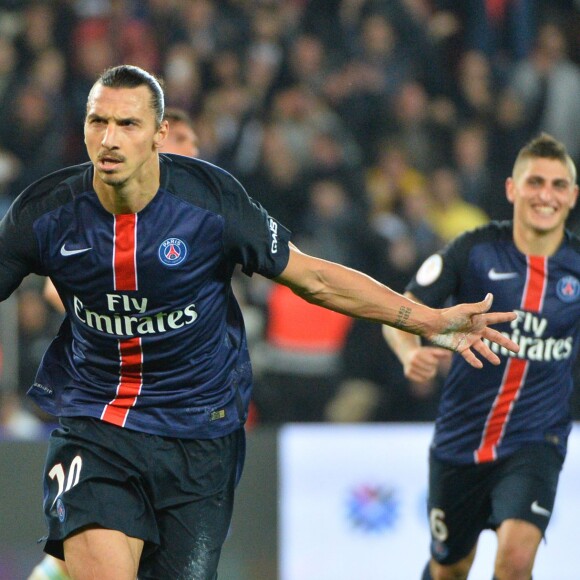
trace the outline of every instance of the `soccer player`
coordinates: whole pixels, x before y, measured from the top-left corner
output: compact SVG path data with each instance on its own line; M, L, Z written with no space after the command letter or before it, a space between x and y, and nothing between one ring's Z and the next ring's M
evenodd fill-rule
M190 117L184 110L173 107L166 107L164 111L164 118L168 123L168 135L163 144L157 150L162 153L171 153L193 157L197 157L199 153L197 136L194 130L193 123ZM68 580L68 572L64 562L47 554L44 558L33 570L28 580ZM56 289L50 278L47 278L43 290L44 297L57 311L65 313L64 306Z
M60 417L60 427L51 434L44 473L44 506L49 530L45 551L66 561L71 578L159 579L174 578L214 579L233 508L234 489L242 471L245 443L243 428L251 395L251 369L241 313L231 290L231 277L237 263L247 275L258 273L285 285L310 302L350 315L406 329L458 353L478 369L484 365L475 353L494 364L500 363L489 343L517 351L517 344L488 325L514 320L515 312L489 313L492 295L479 302L438 310L414 303L360 272L304 254L290 243L290 232L248 196L238 181L225 171L202 160L158 153L167 136L167 121L163 121L164 95L156 78L138 67L123 65L103 72L88 95L84 135L90 162L58 171L29 186L15 201L0 224L0 300L9 296L29 272L51 276L68 313L56 338L46 352L29 395L43 410Z
M521 148L506 184L506 197L513 205L513 221L495 222L459 236L441 252L427 259L407 288L406 296L432 306L443 304L450 296L455 301L468 301L484 289L493 292L501 310L515 309L518 318L503 327L503 332L521 346L517 355L491 345L502 363L477 374L459 358L455 356L443 389L431 450L428 506L431 531L431 558L422 579L466 579L475 555L478 538L484 528L496 529L498 542L494 577L501 580L530 579L535 556L550 519L571 425L569 402L572 390L572 369L579 345L580 317L580 240L565 230L565 221L577 200L576 167L562 144L544 133ZM422 382L433 378L444 352L396 329L384 327L384 335L403 365L408 380Z
M166 107L164 113L164 118L168 123L169 132L165 141L159 149L159 152L166 153L172 153L192 157L198 157L199 153L198 138L195 132L192 119L184 110L173 107Z
M168 123L168 133L164 143L157 149L161 153L171 153L193 157L197 157L199 153L198 142L198 138L194 130L193 121L186 111L175 107L166 107L164 111L164 118ZM50 278L47 278L43 289L43 296L58 312L65 313L64 306L56 289Z

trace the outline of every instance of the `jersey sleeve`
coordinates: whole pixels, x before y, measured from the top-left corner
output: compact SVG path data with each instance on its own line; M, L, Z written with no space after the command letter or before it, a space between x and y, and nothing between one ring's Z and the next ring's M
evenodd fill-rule
M24 277L31 273L46 275L43 267L35 224L40 217L71 198L71 180L85 172L90 163L68 167L48 175L30 185L17 197L0 223L0 301L6 299L20 284Z
M233 260L241 265L243 272L249 275L257 273L269 278L273 278L279 275L285 268L289 259L289 243L291 235L290 231L273 217L269 215L266 209L248 195L242 185L231 176L226 183L227 190L224 199L223 215L225 220L224 244L226 254Z
M473 241L471 235L465 234L455 239L442 250L426 259L408 285L406 289L422 302L431 307L442 307L450 297L455 296L459 287L462 274L466 271L470 246Z
M25 276L32 272L39 272L40 268L38 246L33 229L33 224L35 217L34 204L28 202L25 191L13 203L0 223L0 300L5 300L18 287Z

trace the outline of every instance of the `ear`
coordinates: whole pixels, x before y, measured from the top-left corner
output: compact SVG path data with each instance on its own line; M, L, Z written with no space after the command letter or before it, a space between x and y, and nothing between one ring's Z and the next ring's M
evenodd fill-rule
M515 200L516 194L516 185L514 180L511 176L506 179L505 186L506 196L509 202L513 204Z
M159 149L164 143L167 137L169 129L168 128L168 120L162 120L161 124L154 137L154 145L155 149Z
M572 209L575 207L577 200L579 191L579 187L577 184L574 188L572 196L569 207Z

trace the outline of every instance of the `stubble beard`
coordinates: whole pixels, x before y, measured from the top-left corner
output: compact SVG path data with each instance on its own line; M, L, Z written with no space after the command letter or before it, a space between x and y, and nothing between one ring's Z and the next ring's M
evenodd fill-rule
M124 177L116 176L112 173L100 172L100 177L101 181L107 185L117 188L124 186L127 182L129 178Z

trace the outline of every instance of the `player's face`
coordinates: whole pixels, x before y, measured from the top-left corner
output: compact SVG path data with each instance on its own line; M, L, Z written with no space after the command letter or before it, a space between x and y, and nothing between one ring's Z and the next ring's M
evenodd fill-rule
M506 186L508 200L514 204L514 220L521 227L538 234L547 233L555 231L563 231L565 222L571 210L575 205L578 193L578 187L574 185L567 166L559 160L546 158L532 158L524 162L514 178L508 178Z
M187 123L180 121L169 121L169 130L167 138L159 150L160 152L171 153L192 157L197 157L199 153L197 142L197 137L194 131Z
M166 137L166 122L159 129L156 125L155 114L151 104L151 94L146 86L131 88L111 88L96 84L89 95L84 130L85 142L89 156L95 167L95 180L114 187L124 187L133 181L138 183L151 172L152 168L158 165L157 149Z

